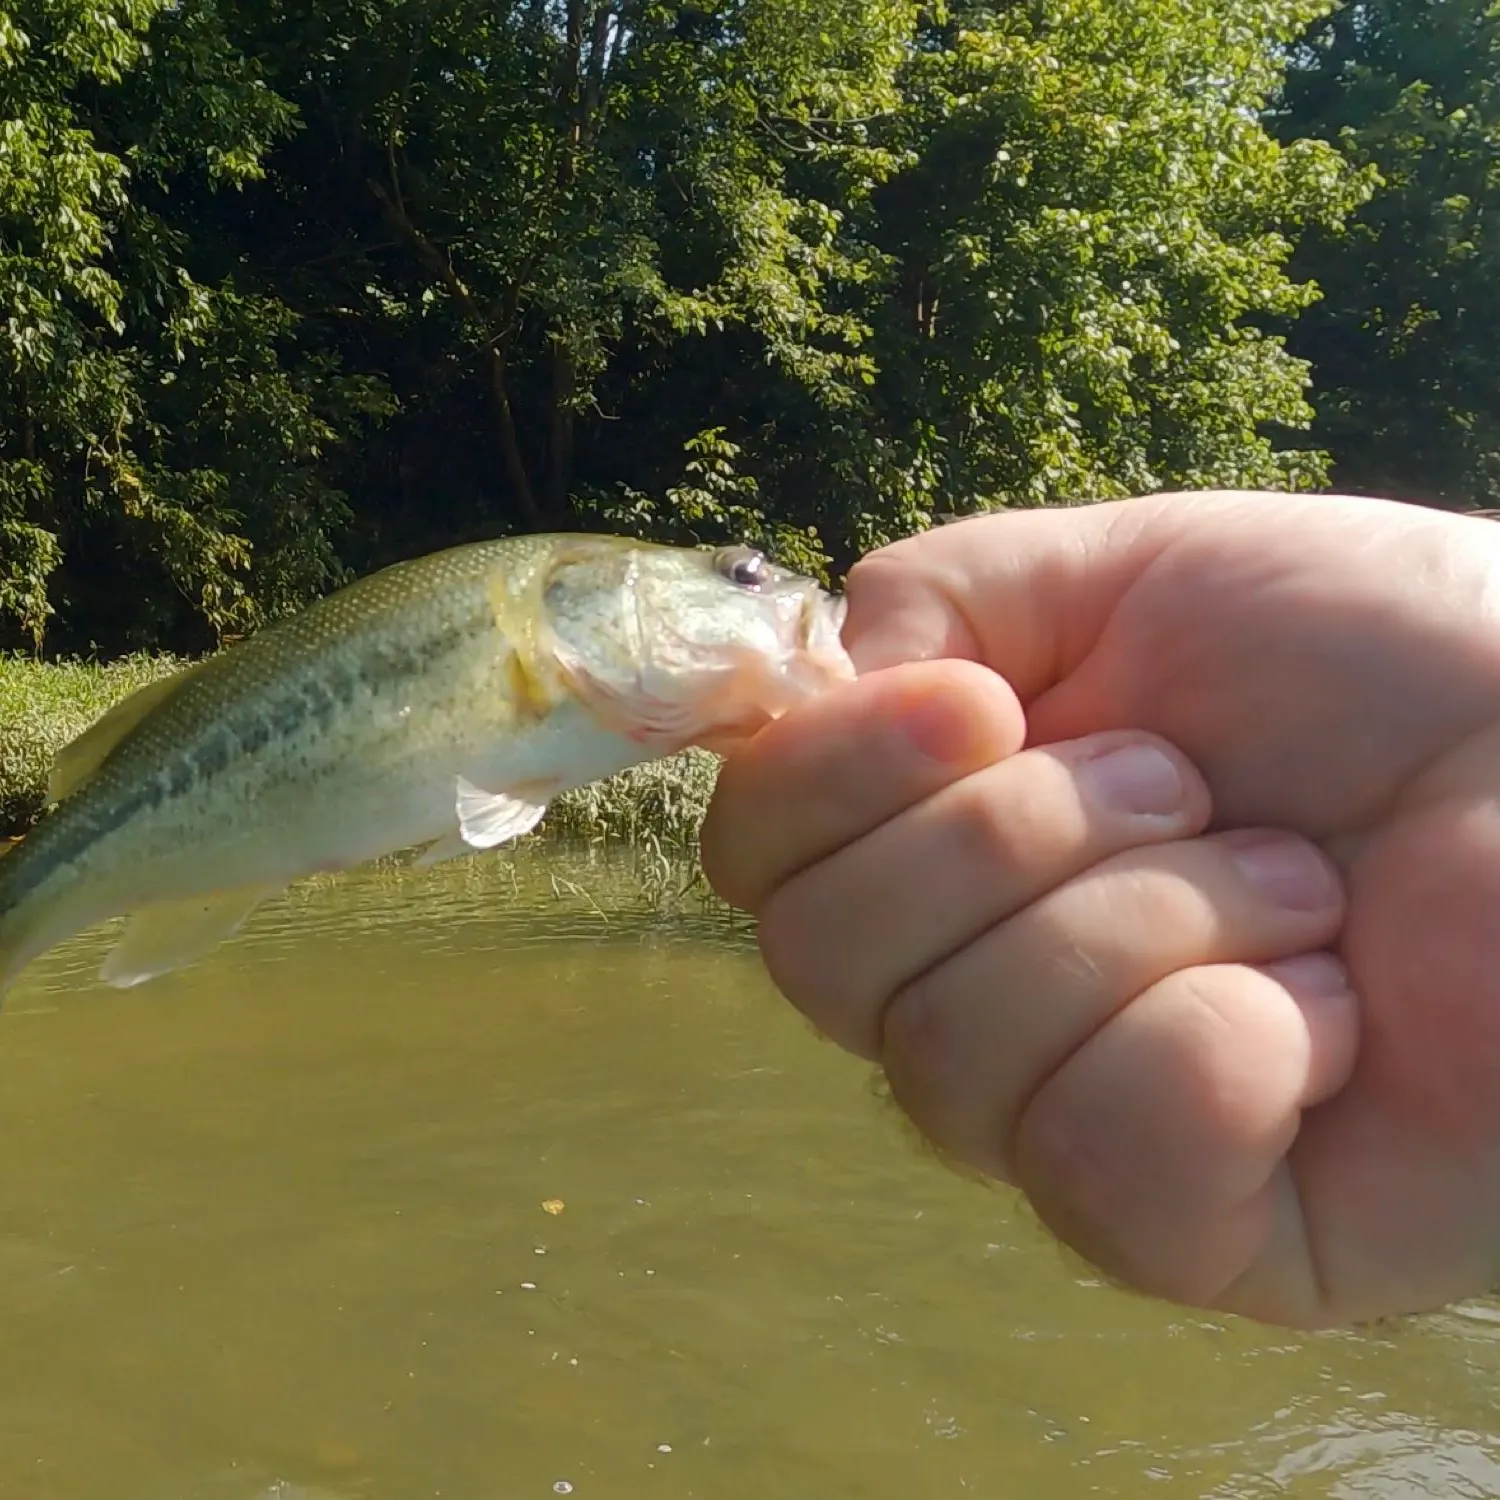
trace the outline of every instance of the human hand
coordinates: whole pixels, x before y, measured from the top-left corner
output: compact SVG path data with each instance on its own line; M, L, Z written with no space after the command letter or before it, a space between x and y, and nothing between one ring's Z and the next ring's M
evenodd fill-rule
M1156 1295L1298 1325L1335 1323L1425 1308L1490 1287L1500 1249L1500 638L1496 617L1500 527L1375 500L1216 492L972 519L872 553L850 572L847 643L864 677L771 725L726 763L703 837L705 868L725 897L757 913L767 965L780 987L826 1034L882 1065L912 1120L947 1153L1022 1188L1058 1235L1113 1275ZM1128 745L1166 758L1116 761L1112 784L1103 751Z

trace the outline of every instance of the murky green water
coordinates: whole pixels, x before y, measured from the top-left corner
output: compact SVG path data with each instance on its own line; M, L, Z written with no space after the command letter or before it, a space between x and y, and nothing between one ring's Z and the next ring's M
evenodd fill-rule
M956 1179L915 1151L856 1063L817 1042L769 990L746 937L705 918L646 919L604 868L532 859L462 864L418 877L366 876L307 890L261 913L245 936L190 972L123 995L92 983L102 942L84 940L36 965L0 1018L0 1494L35 1500L498 1500L569 1493L583 1500L1020 1497L1500 1496L1500 1314L1481 1306L1378 1337L1296 1337L1159 1309L1084 1281L1003 1196ZM549 868L587 887L591 898L550 883Z

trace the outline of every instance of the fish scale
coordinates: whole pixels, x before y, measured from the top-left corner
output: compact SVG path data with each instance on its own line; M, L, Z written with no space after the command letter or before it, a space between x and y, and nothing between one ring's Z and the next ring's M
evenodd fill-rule
M180 817L215 817L219 778L228 776L228 796L237 806L276 786L321 781L348 767L337 739L340 729L359 736L364 765L383 756L431 754L439 747L443 684L458 675L471 694L482 695L485 656L454 661L460 644L497 631L483 585L493 560L493 543L438 556L432 567L401 563L192 669L166 701L123 739L93 776L87 798L66 799L48 823L48 837L28 839L0 870L0 921L7 910L6 895L29 874L34 881L142 812L169 810L160 831L169 837ZM500 697L494 730L508 728L508 701ZM426 713L400 716L420 690ZM384 656L407 669L377 673L373 668Z

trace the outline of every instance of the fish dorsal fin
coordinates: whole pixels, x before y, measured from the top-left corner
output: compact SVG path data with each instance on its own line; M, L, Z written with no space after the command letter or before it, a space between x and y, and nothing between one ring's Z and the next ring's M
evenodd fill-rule
M49 802L58 802L80 788L99 768L119 743L155 708L165 701L200 664L194 665L138 688L110 708L77 737L62 747L53 758L45 794Z
M226 890L188 900L158 903L140 909L131 917L123 935L104 961L99 978L117 988L129 988L195 961L234 933L261 902L276 894L280 887L260 885Z

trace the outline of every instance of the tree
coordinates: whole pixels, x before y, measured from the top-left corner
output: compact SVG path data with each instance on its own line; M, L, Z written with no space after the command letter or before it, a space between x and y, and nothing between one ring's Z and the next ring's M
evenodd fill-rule
M1275 141L1256 117L1280 79L1278 55L1320 5L1278 2L1231 13L1216 5L1050 0L1029 6L936 5L919 11L896 74L897 104L866 116L779 127L783 182L815 215L846 274L829 283L823 305L841 316L859 358L799 379L795 361L767 360L738 327L657 352L641 346L626 353L617 397L643 428L665 426L649 409L682 413L691 437L689 493L731 493L819 536L838 564L877 542L929 524L934 513L986 506L1060 503L1176 483L1314 486L1325 478L1319 455L1285 437L1310 421L1306 368L1264 324L1303 309L1317 293L1285 270L1297 235L1309 224L1336 226L1365 191L1329 144ZM676 449L663 445L646 469L616 441L608 452L636 495L672 484Z
M693 482L687 466L726 449L710 416L688 426L670 396L670 369L684 359L701 378L731 344L735 366L767 360L782 378L832 399L862 372L859 324L834 306L835 287L864 273L834 242L834 208L788 183L787 160L815 158L845 193L882 170L882 153L859 143L850 121L897 105L892 81L912 15L905 0L849 0L812 6L801 0L757 0L705 10L598 0L475 6L436 0L246 3L232 14L239 45L272 61L271 83L297 107L306 129L277 152L265 191L246 197L234 232L239 253L334 346L390 383L402 414L354 481L367 500L364 552L369 561L481 532L593 522L676 534L697 526L776 534L782 550L813 558L809 540L752 490Z
M0 607L32 628L55 607L67 641L184 643L194 623L241 630L355 570L478 535L583 524L680 539L763 541L796 566L833 573L869 545L974 506L1057 503L1170 483L1318 483L1320 459L1284 437L1308 418L1304 369L1263 326L1312 297L1284 268L1302 226L1337 223L1359 192L1330 144L1273 140L1257 121L1284 47L1322 0L1265 0L1231 14L1208 0L1035 0L992 6L883 0L206 0L187 8L134 0L135 11L95 7L131 45L113 72L35 66L72 44L30 43L22 70L107 173L79 274L108 280L117 317L70 288L67 361L37 303L18 412L45 413L47 465L27 490L11 475L14 581ZM0 226L43 238L60 210L0 190ZM95 370L113 372L109 394L68 415ZM21 418L0 450L25 461Z
M1307 224L1337 224L1359 195L1334 150L1318 142L1275 143L1256 116L1278 79L1275 48L1298 32L1316 6L1283 2L1244 7L1140 1L1051 0L1032 6L955 5L928 13L902 86L906 102L898 127L911 164L875 195L872 234L895 268L874 318L884 450L904 455L886 471L899 494L873 494L861 541L880 540L891 522L920 523L928 510L1055 503L1138 492L1169 484L1311 487L1323 477L1316 454L1276 446L1277 430L1307 424L1306 369L1258 326L1270 315L1300 312L1314 293L1285 272L1295 238Z
M1458 508L1500 505L1500 14L1489 0L1360 0L1317 22L1296 49L1274 120L1284 138L1314 136L1336 143L1379 187L1342 234L1319 231L1301 243L1293 267L1323 288L1322 301L1290 331L1292 348L1312 363L1320 398L1313 440L1331 450L1338 487Z
M212 6L167 7L164 0L117 0L79 5L33 0L0 11L0 614L39 647L50 617L63 610L76 640L82 631L148 642L194 618L219 631L250 628L263 609L304 597L339 574L326 527L343 502L317 471L343 408L369 404L367 391L313 360L283 357L296 320L286 307L238 285L231 266L206 280L192 269L191 216L173 201L234 189L257 179L266 147L290 128L292 114L227 40ZM255 547L263 553L253 591L248 574Z

